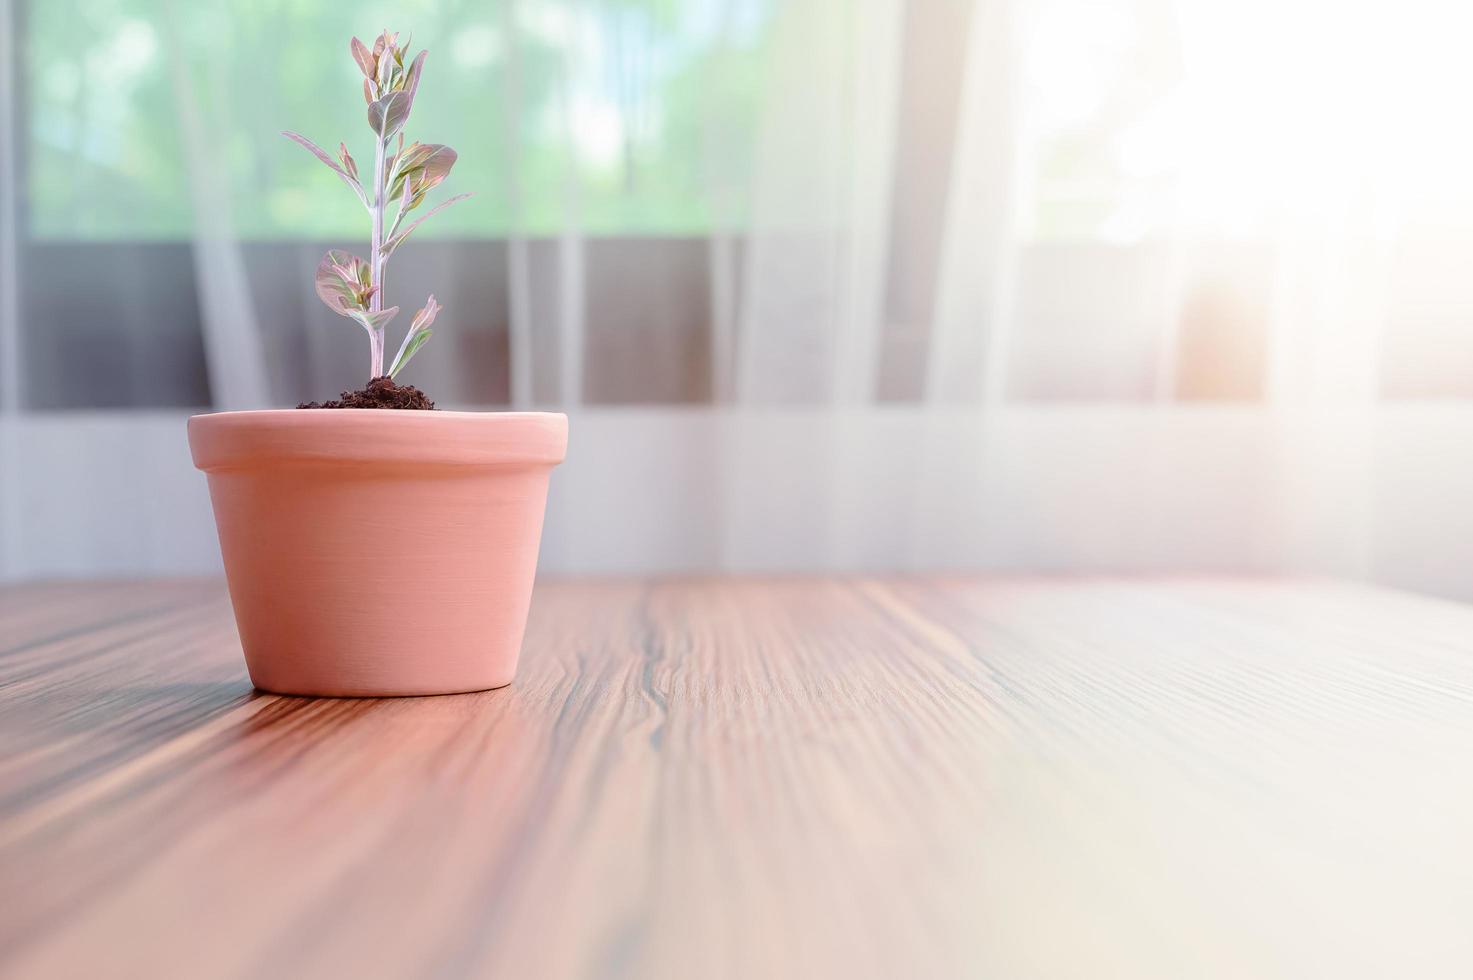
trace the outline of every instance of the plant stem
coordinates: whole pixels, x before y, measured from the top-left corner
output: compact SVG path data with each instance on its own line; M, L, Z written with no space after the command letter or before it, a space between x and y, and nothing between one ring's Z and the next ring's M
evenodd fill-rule
M374 191L370 261L370 282L375 288L370 298L370 312L380 312L384 306L384 260L382 250L386 203L385 172L387 139L380 137L375 144ZM381 377L383 373L384 327L379 325L374 331L371 340L371 378Z
M370 380L383 375L383 363L385 344L385 329L381 327L370 333L371 355L371 371Z

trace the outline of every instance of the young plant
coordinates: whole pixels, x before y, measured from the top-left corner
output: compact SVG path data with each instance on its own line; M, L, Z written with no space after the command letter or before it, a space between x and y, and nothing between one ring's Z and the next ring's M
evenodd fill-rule
M471 195L462 193L443 201L404 227L405 217L424 203L427 194L446 179L458 155L450 147L438 144L405 143L403 129L412 107L427 52L423 50L406 65L407 44L399 47L396 35L384 30L370 49L354 36L350 43L351 54L364 76L363 89L369 125L375 136L372 180L365 188L355 161L341 142L337 159L301 135L289 131L284 134L311 152L345 182L368 212L371 222L370 252L368 261L342 250L329 250L316 268L316 293L331 310L360 324L369 335L371 355L370 380L384 376L385 331L400 308L384 306L385 263L418 226L434 214ZM396 376L431 336L430 327L441 308L432 295L416 314L386 374L390 379ZM387 218L391 203L396 208L391 222Z

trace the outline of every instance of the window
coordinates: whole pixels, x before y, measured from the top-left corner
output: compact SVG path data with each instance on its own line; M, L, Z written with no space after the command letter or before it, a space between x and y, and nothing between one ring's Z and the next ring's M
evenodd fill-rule
M17 87L23 141L21 254L26 406L33 409L196 406L210 402L193 240L203 233L238 238L277 402L319 397L358 384L361 338L311 296L310 270L327 247L363 247L367 225L360 208L334 177L278 131L294 129L329 147L342 138L361 161L371 145L339 9L318 3L112 1L17 2L23 53ZM508 237L519 237L536 361L530 398L566 399L556 383L557 326L570 257L555 236L578 235L577 274L588 356L608 368L583 380L588 399L614 403L710 400L709 235L738 226L745 216L748 167L773 11L771 0L628 0L599 4L522 0L515 4L417 4L400 14L431 54L408 135L454 146L461 156L447 189L476 195L429 222L391 268L390 290L434 291L458 320L437 339L442 354L420 358L426 384L451 403L504 404L510 399ZM228 207L203 219L191 206L192 181L222 192ZM189 145L187 118L198 118L204 153Z
M412 138L450 144L461 153L454 184L478 195L426 228L427 236L552 235L569 228L600 235L699 235L712 228L712 187L723 172L746 172L729 154L747 152L760 99L769 2L627 0L598 4L522 0L514 4L417 4L400 15L415 25L415 43L432 52L409 131ZM192 235L188 191L191 165L217 167L229 192L233 230L244 239L363 237L360 210L333 176L277 132L291 128L328 147L343 139L361 160L369 143L355 68L347 52L342 8L316 3L259 4L248 0L166 4L158 0L83 0L77 3L31 3L26 9L29 231L43 240L180 240ZM191 162L181 134L181 113L199 111L211 140L209 160ZM721 212L742 215L741 182L721 184Z

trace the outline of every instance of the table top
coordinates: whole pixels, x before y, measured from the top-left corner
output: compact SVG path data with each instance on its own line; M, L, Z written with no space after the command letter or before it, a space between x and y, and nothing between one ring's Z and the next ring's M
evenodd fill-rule
M1343 583L1209 579L808 579L540 582L516 684L487 694L392 700L296 699L254 693L248 684L222 585L204 581L33 585L0 592L0 976L775 977L1143 977L1470 976L1473 959L1473 608Z

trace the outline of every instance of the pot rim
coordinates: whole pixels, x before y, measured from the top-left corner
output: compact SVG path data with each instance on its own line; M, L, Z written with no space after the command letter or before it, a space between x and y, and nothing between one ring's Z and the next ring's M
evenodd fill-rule
M566 414L550 412L485 412L366 409L271 409L198 414L188 419L188 438L195 467L208 472L287 464L297 465L368 464L379 466L400 464L421 467L504 467L510 465L555 465L565 458L568 426Z

